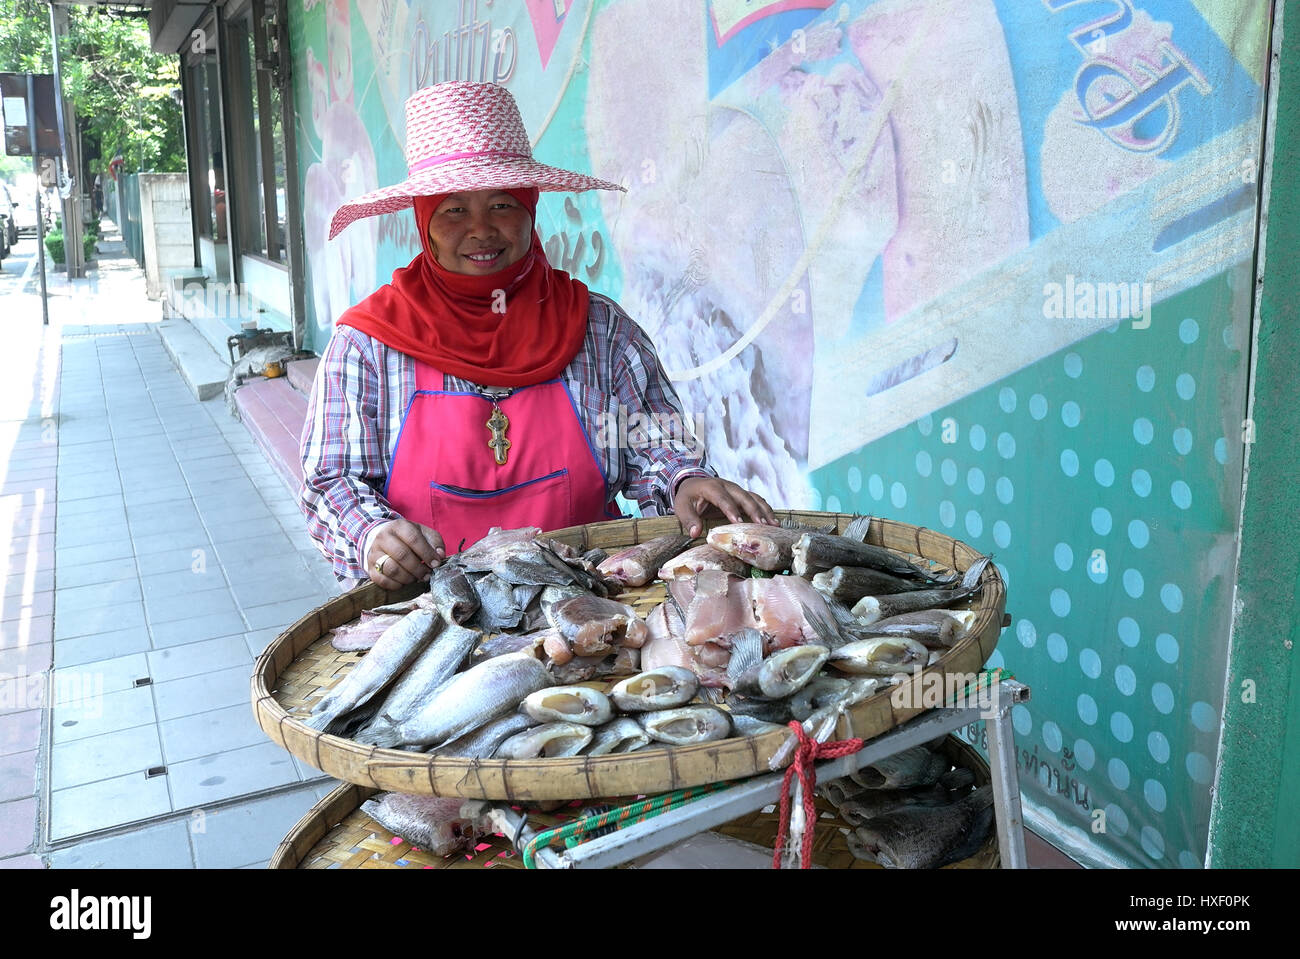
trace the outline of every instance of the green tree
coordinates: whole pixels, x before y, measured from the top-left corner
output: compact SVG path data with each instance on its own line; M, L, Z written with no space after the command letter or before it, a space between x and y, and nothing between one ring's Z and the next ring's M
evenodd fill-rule
M102 8L69 6L67 35L60 38L61 71L64 96L74 105L81 131L83 149L89 160L90 172L99 172L115 154L122 154L125 171L184 172L186 166L180 107L171 94L180 87L177 56L152 53L146 19L136 16L109 12ZM53 72L49 6L40 0L0 0L0 72Z

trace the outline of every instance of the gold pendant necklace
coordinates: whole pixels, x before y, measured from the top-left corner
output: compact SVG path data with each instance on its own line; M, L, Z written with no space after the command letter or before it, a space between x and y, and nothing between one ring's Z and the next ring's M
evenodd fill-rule
M510 423L499 405L499 401L512 393L513 389L499 390L477 389L480 394L491 400L493 409L491 414L485 424L490 433L490 438L486 444L493 452L495 463L499 466L506 465L509 450L513 443L505 435Z

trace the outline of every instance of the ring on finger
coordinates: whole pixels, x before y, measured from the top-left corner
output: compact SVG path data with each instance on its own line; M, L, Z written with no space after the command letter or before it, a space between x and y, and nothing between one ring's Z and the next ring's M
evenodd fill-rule
M377 573L383 574L383 567L390 557L383 555L375 562L374 568Z

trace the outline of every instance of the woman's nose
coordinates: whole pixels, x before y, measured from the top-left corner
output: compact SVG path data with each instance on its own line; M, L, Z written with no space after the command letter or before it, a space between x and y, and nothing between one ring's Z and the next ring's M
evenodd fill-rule
M495 230L487 211L471 211L468 226L468 233L474 237L484 237L493 235Z

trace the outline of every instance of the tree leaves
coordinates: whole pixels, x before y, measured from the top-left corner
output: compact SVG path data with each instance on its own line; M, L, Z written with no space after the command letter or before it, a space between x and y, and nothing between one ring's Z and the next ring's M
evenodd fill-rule
M81 124L86 157L100 156L101 160L89 164L91 174L102 171L113 156L121 152L126 171L178 172L187 169L180 109L170 92L180 87L178 56L152 53L146 19L111 15L98 8L67 7L68 34L60 38L61 69L64 95L72 102ZM49 7L39 0L0 0L0 71L53 73Z

